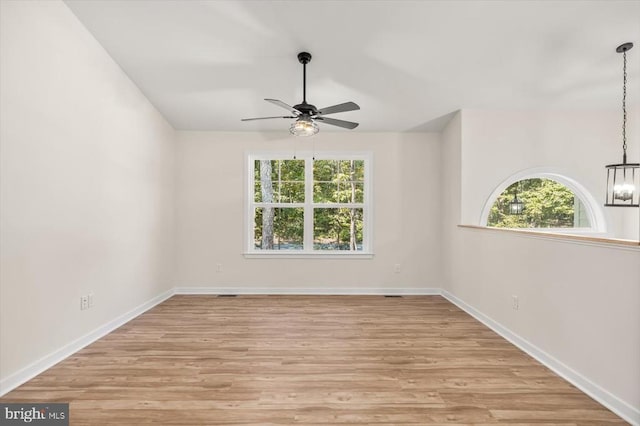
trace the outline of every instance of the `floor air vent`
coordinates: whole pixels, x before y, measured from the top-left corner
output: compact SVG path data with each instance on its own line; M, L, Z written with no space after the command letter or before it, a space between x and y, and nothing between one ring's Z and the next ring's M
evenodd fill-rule
M399 295L386 295L383 297L390 298L400 298L403 296Z
M235 297L238 295L232 294L221 294L217 295L217 297Z

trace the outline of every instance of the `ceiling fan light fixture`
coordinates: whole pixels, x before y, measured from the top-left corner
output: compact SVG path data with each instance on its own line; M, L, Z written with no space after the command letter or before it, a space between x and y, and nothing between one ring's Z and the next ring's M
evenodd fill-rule
M318 133L319 129L318 125L307 115L303 115L294 122L290 127L290 133L295 136L306 136L304 137L312 136Z

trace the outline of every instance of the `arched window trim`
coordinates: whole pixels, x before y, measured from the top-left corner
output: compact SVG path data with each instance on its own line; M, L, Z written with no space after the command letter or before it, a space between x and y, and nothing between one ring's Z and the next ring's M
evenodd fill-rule
M519 181L527 179L540 178L553 180L569 188L581 201L585 207L591 228L522 228L524 229L545 232L574 233L606 233L606 223L604 212L599 208L599 204L586 188L575 180L564 175L556 171L544 168L538 168L534 169L527 169L516 173L510 176L494 189L485 204L481 214L480 221L481 226L487 226L490 211L499 196L511 185Z

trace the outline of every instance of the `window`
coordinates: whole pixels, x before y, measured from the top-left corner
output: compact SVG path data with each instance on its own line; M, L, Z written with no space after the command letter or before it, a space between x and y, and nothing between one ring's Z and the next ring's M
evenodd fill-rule
M302 154L294 158L272 153L248 154L247 254L287 254L316 255L333 254L343 255L370 254L371 235L370 153L342 154Z
M543 169L530 169L518 173L508 179L495 190L486 203L481 218L481 224L492 227L511 228L520 228L532 230L543 230L549 232L574 233L606 233L606 227L603 213L594 197L578 182L554 171ZM519 207L515 201L520 202Z
M584 204L569 188L551 179L533 178L515 182L499 195L491 209L487 224L488 226L510 228L590 228L590 224L585 212ZM524 208L516 215L512 206L515 197Z

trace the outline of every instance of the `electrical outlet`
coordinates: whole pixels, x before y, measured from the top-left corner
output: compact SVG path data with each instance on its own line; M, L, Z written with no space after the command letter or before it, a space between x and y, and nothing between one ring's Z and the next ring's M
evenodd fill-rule
M80 299L80 310L85 310L89 308L89 296L81 296Z
M514 295L512 297L512 309L515 310L519 310L519 301L518 296Z
M221 273L219 272L223 272L223 265L221 263L217 263L216 266L216 272Z
M401 271L401 266L398 262L397 264L395 264L393 269L394 271L394 273L400 273Z

